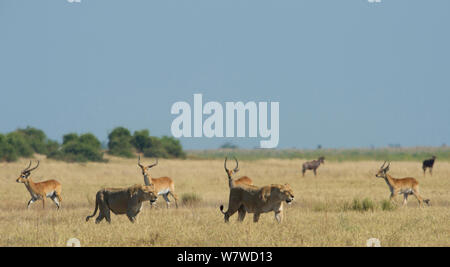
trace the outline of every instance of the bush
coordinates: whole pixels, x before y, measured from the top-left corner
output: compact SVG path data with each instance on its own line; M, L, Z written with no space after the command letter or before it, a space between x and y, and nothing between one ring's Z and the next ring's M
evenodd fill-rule
M177 158L184 158L187 156L186 155L182 148L180 141L172 137L164 136L160 139L160 141L162 146L169 156Z
M6 138L8 143L13 147L18 156L25 157L32 157L34 153L34 149L33 148L25 137L21 134L17 132L12 132L8 134L7 134Z
M144 150L150 148L152 143L152 141L150 137L149 132L148 130L143 130L139 131L135 131L131 141L132 145L135 147L138 152L144 152Z
M32 127L28 127L24 129L20 129L16 130L16 133L21 134L25 138L32 148L34 152L47 155L49 153L48 148L48 140L44 132L41 130Z
M101 149L101 143L93 134L89 133L78 136L77 134L71 133L63 136L63 144L59 150L56 150L49 154L49 158L71 162L86 162L90 161L103 162L103 153Z
M6 136L5 136L2 134L0 134L0 162L2 161L13 162L11 161L16 161L18 157L17 153L14 148L7 140Z
M144 152L144 156L147 157L151 157L168 158L169 156L160 139L156 137L150 137L151 142L151 146L150 147L145 149Z
M191 206L198 205L202 200L200 196L198 194L194 193L184 193L181 198L182 204L187 206Z
M116 127L108 136L109 141L108 144L109 154L122 157L134 157L132 144L131 143L132 137L129 130L123 127Z

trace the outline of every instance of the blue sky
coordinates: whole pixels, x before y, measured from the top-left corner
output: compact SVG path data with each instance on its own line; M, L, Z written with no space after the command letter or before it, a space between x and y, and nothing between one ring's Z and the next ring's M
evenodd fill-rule
M376 5L364 0L283 0L279 1L257 0L166 0L162 1L134 0L82 0L78 4L63 0L28 1L20 0L1 0L0 5L0 132L4 133L30 125L44 130L50 138L60 141L63 134L70 132L92 132L103 140L115 126L124 126L132 130L149 129L152 135L170 135L170 125L175 116L170 113L171 105L178 101L193 102L193 93L202 93L205 101L280 101L280 148L314 148L318 146L338 148L398 145L407 146L439 146L444 143L450 144L450 34L450 0L384 0ZM260 139L235 139L181 138L183 144L187 149L214 148L227 141L249 148L259 146Z

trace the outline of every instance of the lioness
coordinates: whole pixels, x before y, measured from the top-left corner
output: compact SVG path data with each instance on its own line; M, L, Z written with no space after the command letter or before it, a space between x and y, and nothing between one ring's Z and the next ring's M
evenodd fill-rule
M134 222L138 213L139 213L142 207L142 202L149 200L152 202L156 201L157 197L156 192L153 185L146 186L144 185L135 185L128 188L106 188L97 192L96 197L96 201L94 213L90 216L86 216L86 222L97 213L97 209L100 209L99 216L95 219L97 224L101 222L105 217L108 223L111 223L110 214L110 210L115 214L126 214L130 221Z
M229 217L233 215L238 210L238 220L243 221L247 212L250 213L254 213L253 221L258 222L261 213L266 213L274 210L276 220L280 223L282 220L282 216L283 202L290 204L294 199L293 191L288 184L283 185L274 184L262 187L258 187L249 185L243 185L230 188L229 202L228 211L224 212L223 209L223 204L219 207L224 216L225 223L229 221Z

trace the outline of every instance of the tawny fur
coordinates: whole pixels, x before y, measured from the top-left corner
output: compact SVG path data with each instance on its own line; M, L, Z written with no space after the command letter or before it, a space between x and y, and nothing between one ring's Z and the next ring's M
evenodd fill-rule
M109 224L111 221L110 214L111 210L115 214L126 214L128 218L131 222L134 222L142 207L142 202L147 200L156 201L157 198L154 186L134 185L127 188L106 188L97 192L96 197L95 209L93 214L86 217L86 222L97 213L97 210L100 209L99 215L96 219L96 223L99 224L104 218Z
M254 214L253 221L258 222L261 213L274 212L275 218L279 223L282 221L283 202L287 202L289 205L294 199L293 191L288 184L284 185L272 184L272 185L260 187L249 185L243 185L230 188L228 209L225 213L223 210L223 205L220 206L220 210L224 215L225 222L228 222L230 217L237 211L238 213L238 220L243 221L247 212Z

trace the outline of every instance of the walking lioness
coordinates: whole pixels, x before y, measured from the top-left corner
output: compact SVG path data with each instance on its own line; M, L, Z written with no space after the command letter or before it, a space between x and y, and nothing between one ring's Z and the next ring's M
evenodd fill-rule
M249 185L242 185L238 187L230 188L229 202L228 211L224 212L223 209L223 204L219 207L224 216L225 223L229 221L229 217L233 215L238 210L238 220L243 221L247 212L250 213L254 213L253 221L258 222L261 213L266 213L274 210L276 220L280 223L282 219L283 202L290 204L294 199L293 191L288 184L283 185L273 184L271 185L262 187L258 187Z
M130 221L134 222L142 207L142 202L149 200L152 202L156 201L157 197L156 192L153 185L148 186L140 185L135 185L128 188L108 188L98 191L96 195L96 201L94 213L91 215L86 217L86 222L97 213L97 210L100 209L99 215L96 219L97 224L101 222L105 217L108 223L111 223L110 214L110 210L115 214L126 214Z

